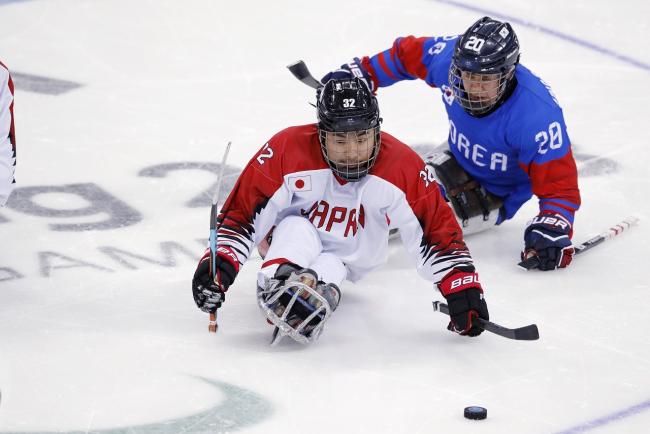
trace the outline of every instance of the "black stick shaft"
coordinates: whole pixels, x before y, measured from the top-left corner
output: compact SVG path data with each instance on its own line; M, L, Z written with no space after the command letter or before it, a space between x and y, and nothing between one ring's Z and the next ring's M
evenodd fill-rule
M474 318L474 325L493 333L503 337L515 340L535 340L539 339L539 334L537 326L534 324L514 329L510 329L489 321L479 318ZM447 305L438 301L434 301L433 304L434 311L438 311L449 316L449 310Z

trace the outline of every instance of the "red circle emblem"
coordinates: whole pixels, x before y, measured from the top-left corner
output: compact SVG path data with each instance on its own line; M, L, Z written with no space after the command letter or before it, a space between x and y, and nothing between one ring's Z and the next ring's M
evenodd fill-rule
M300 180L295 181L295 185L298 189L302 189L305 185L305 182L303 180L299 179Z

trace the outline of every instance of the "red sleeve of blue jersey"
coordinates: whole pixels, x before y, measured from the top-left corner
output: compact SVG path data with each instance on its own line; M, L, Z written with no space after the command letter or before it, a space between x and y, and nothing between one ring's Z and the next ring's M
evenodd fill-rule
M394 42L391 48L369 57L367 56L362 59L362 65L370 74L375 84L375 88L389 86L401 80L413 80L417 78L425 79L428 71L424 62L425 46L426 42L433 39L431 38L409 36L397 38Z
M539 198L539 204L540 212L549 212L559 214L572 223L581 201L578 185L577 169L571 148L571 144L561 109L555 105L539 104L533 112L522 119L518 129L519 135L517 140L521 147L519 163L522 168L529 176L533 193Z
M574 214L579 208L581 201L577 178L577 168L570 148L563 156L556 159L541 163L533 162L527 166L522 166L530 176L533 193L539 198L539 206L540 212L550 212L559 214L563 216L573 224Z

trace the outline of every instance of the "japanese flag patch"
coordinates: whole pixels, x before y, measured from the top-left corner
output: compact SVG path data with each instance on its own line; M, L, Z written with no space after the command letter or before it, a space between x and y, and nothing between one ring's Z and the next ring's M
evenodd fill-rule
M311 191L312 187L311 182L311 176L307 175L305 176L292 176L288 178L288 182L290 190L294 192L300 192Z

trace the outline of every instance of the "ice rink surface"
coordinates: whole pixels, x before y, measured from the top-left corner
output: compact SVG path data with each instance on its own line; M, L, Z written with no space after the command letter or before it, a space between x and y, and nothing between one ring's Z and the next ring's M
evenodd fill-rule
M16 77L15 115L18 146L17 189L8 207L0 209L0 432L199 433L650 433L650 339L648 335L649 286L646 272L650 207L648 197L650 66L650 3L643 1L386 1L271 2L90 0L0 1L0 57ZM552 86L562 105L578 162L583 206L576 216L574 241L580 242L633 214L643 219L639 227L579 257L569 269L550 273L526 272L516 267L525 222L536 213L536 200L531 200L513 220L488 232L467 238L483 282L492 320L508 327L537 323L542 338L534 342L510 341L488 333L474 340L447 332L445 317L432 311L431 302L442 297L417 275L398 241L392 245L388 264L355 285L344 284L341 304L316 344L307 348L286 340L277 347L268 347L271 331L255 304L255 276L261 260L256 256L245 265L221 310L219 334L207 334L207 317L194 306L190 290L191 277L208 235L209 196L226 142L233 140L229 163L234 174L277 130L315 120L312 91L293 78L284 66L302 58L317 76L358 55L373 54L390 46L397 35L457 35L486 12L511 19L522 45L522 61ZM379 91L384 129L412 146L440 144L447 136L447 121L438 93L421 82L408 82ZM463 408L470 404L488 408L488 419L478 422L463 419Z

